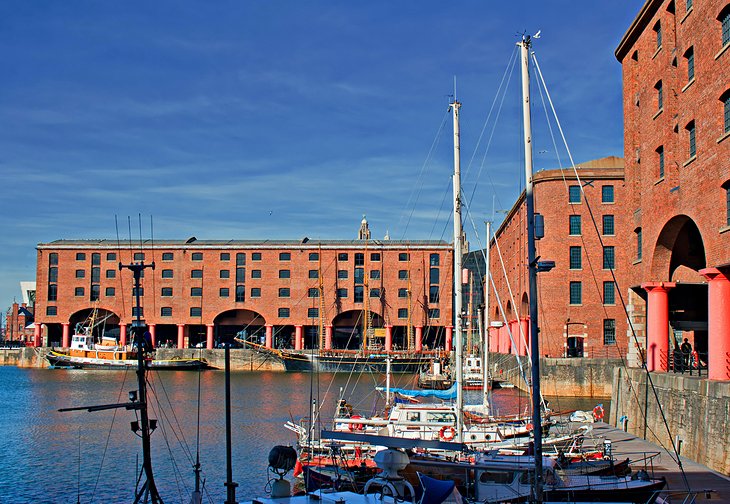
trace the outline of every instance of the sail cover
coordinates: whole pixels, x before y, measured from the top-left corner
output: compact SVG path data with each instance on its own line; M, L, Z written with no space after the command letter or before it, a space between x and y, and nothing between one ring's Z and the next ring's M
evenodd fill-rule
M390 392L412 397L435 397L444 400L451 400L456 397L457 389L457 385L455 382L449 389L443 390L413 390L397 388L391 388ZM377 387L377 391L385 391L385 387Z

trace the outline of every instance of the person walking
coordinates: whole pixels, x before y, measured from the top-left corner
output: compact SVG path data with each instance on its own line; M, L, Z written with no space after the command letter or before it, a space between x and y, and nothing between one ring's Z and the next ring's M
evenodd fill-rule
M689 364L690 356L692 352L692 346L689 342L687 338L684 338L684 340L680 347L684 369L688 369Z

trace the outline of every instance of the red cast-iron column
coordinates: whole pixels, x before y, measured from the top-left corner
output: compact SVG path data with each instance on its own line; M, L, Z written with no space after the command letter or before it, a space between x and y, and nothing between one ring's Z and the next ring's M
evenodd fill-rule
M423 347L423 327L421 326L415 326L415 348L416 352L421 352Z
M707 268L699 271L708 281L708 378L712 380L730 380L730 271L713 268Z
M296 325L295 328L295 350L302 350L303 348L303 326L301 325Z
M127 345L127 324L120 323L119 328L120 326L120 346L124 347L125 346Z
M149 324L149 330L151 338L152 347L157 349L156 330L156 324Z
M185 348L184 344L185 344L184 336L185 328L185 324L178 324L177 327L178 331L177 332L177 336L178 342L177 347L180 349Z
M266 334L265 339L265 347L271 349L273 346L273 325L269 324L266 324L265 327Z
M445 350L447 353L452 351L453 341L453 326L448 325L450 326L446 326L445 341Z
M648 371L668 371L669 331L668 290L676 286L675 282L647 282L640 285L648 292L647 307L647 344L646 355Z
M212 350L214 346L214 324L206 324L206 347L208 350Z
M325 326L325 350L331 350L332 348L333 326L329 324Z
M70 332L69 328L70 324L67 322L62 324L62 347L67 348L70 346Z
M388 352L392 351L392 336L393 326L389 324L385 326L386 333L385 331L385 350Z

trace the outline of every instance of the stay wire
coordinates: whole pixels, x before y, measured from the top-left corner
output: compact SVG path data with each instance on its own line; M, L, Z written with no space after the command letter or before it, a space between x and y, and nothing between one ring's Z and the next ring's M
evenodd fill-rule
M545 88L546 93L562 139L565 146L576 178L579 182L580 189L595 231L602 247L605 246L596 221L595 216L588 202L585 191L566 140L564 133L556 112L537 60L535 53L533 51L532 55L540 80ZM622 294L620 288L616 288L617 292L635 343L638 348L643 368L647 377L647 382L650 386L655 399L658 405L660 405L659 397L647 366L645 355L641 348L632 322L629 316L627 307ZM660 406L658 409L669 438L674 455L673 459L678 466L682 475L685 485L688 491L690 490L689 483L680 458L663 409ZM609 270L615 285L619 286L613 266Z

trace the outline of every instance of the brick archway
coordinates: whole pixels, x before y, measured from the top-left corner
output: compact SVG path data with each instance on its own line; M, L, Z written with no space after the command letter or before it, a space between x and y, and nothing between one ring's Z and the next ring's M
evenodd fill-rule
M225 338L234 337L260 344L265 336L265 331L266 319L259 313L251 310L243 309L235 309L222 312L214 318L214 338L216 345Z
M98 308L91 307L79 310L71 315L69 318L70 333L76 332L76 327L79 323L83 326L94 323L93 334L95 338L99 338L103 335L119 338L119 329L120 317L112 310L99 307Z
M685 215L677 215L669 220L664 226L659 234L652 256L650 279L659 281L666 280L680 280L688 282L699 282L700 278L699 271L706 267L706 259L704 245L700 231L695 222L689 217Z

